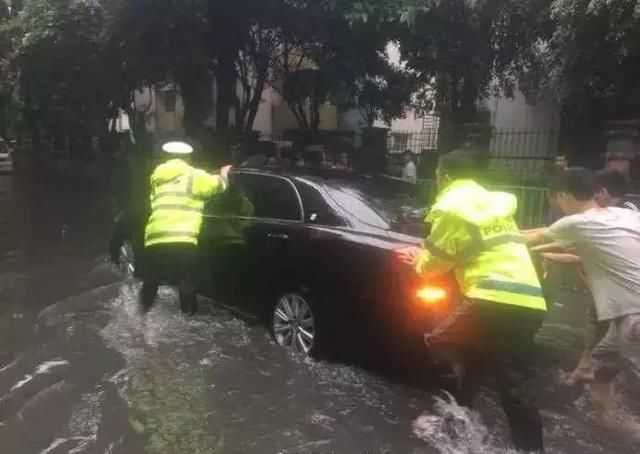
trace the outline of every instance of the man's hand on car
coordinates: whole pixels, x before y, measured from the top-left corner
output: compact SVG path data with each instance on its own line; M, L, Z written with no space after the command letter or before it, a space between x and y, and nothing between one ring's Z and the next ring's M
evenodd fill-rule
M414 267L417 265L420 258L421 252L421 248L414 246L409 246L401 249L396 250L396 257L401 261L407 265Z
M220 170L220 176L224 182L226 187L227 185L228 187L229 181L228 175L232 167L231 165L226 165L228 166L223 166Z

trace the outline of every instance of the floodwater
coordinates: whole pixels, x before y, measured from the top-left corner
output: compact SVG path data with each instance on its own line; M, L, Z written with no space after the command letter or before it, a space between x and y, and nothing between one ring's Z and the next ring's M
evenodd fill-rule
M507 453L506 423L493 394L485 390L478 400L477 413L458 406L445 394L403 378L386 379L384 374L350 365L314 361L290 355L275 346L261 325L219 306L206 303L197 317L186 318L179 313L172 289L161 290L157 304L145 319L138 314L136 300L139 283L120 277L107 262L105 253L109 229L110 204L98 187L73 185L60 180L0 175L0 454L71 454L301 453L445 453L450 454ZM585 296L559 290L547 324L539 337L539 387L548 453L640 453L635 436L640 435L640 396L634 383L621 383L619 430L599 428L583 389L558 385L559 370L569 367L580 353L580 303Z

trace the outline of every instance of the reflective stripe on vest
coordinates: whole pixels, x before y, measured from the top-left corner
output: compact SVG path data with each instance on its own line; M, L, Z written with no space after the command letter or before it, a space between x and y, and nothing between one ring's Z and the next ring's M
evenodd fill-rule
M487 279L480 282L476 285L477 288L487 290L495 290L510 293L535 297L543 297L543 293L541 287L514 282L503 281L492 279Z
M193 232L189 231L181 231L168 230L162 231L153 232L147 235L145 239L148 241L168 239L169 238L193 238Z
M482 253L487 252L495 248L508 244L526 244L525 240L522 236L513 234L504 234L485 239L472 235L471 244L464 250L460 256L453 256L439 248L427 240L425 244L426 249L432 254L437 257L462 265L470 261Z
M153 211L164 210L180 211L197 212L201 212L203 208L199 207L176 204L160 203L158 204L153 204L152 207Z
M156 186L151 198L151 205L152 213L145 231L145 245L148 246L159 243L186 242L196 244L198 239L200 227L202 221L201 217L204 206L204 201L194 196L194 172L189 172L184 185L184 190L176 190L176 184L187 175L182 174L172 178L156 180ZM168 184L170 188L162 189ZM159 212L163 214L158 219Z

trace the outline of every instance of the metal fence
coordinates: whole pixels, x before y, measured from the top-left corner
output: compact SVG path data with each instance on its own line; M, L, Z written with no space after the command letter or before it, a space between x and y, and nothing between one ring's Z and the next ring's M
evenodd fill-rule
M547 225L548 221L549 207L546 189L541 187L525 186L496 185L487 187L489 190L506 192L515 195L518 201L518 209L516 215L516 220L520 228L525 229L535 228ZM435 199L436 193L436 188L434 180L423 180L419 183L426 189L427 199L430 203Z
M559 136L558 131L551 128L525 129L506 128L493 129L492 137L489 142L489 151L491 158L489 169L494 170L543 175L551 168L555 159ZM438 148L438 124L431 127L426 127L419 131L389 131L387 139L387 151L392 157L408 150L420 156L426 152L435 152ZM290 147L294 144L291 139L286 139L280 134L260 133L260 141L272 142L280 146Z
M264 142L270 142L275 144L279 147L293 147L293 141L288 139L283 138L282 134L276 134L272 133L260 132L259 141Z
M430 151L437 150L438 146L438 128L428 128L417 132L403 131L390 131L388 135L387 144L387 149L390 154L397 154L409 150L416 154L420 154L424 151Z
M492 170L509 170L528 173L543 173L548 169L548 165L554 160L558 146L559 134L556 129L549 128L527 129L507 128L503 129L494 129L489 147L490 154L493 158L491 164Z
M512 128L498 128L493 130L489 145L489 152L492 158L490 165L490 170L506 170L524 173L536 173L540 174L546 171L555 158L559 135L557 130L550 128L524 129ZM430 128L425 128L419 131L390 131L387 144L388 152L392 155L409 150L418 155L426 151L433 151L438 149L438 136L439 130L437 126Z

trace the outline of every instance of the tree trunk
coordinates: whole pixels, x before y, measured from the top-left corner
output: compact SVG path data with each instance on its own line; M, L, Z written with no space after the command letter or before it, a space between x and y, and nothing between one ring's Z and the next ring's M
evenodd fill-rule
M289 108L295 117L297 122L300 129L309 129L309 123L305 109L304 101L295 99L287 99L286 102Z
M249 104L244 125L244 129L247 131L251 131L259 108L262 100L262 93L266 85L267 78L268 68L265 68L264 71L261 71L257 79L252 98Z
M216 131L220 132L228 130L229 126L229 111L235 97L235 81L236 79L234 61L235 55L233 56L225 56L220 59L216 71L216 89L217 93L216 102Z
M182 79L179 83L180 89L184 104L184 117L183 122L185 130L185 134L190 137L198 137L203 127L204 122L211 112L212 88L212 77L206 72L200 72L190 71L184 75Z
M314 97L310 104L310 128L315 131L319 130L320 120L320 103L318 99Z

